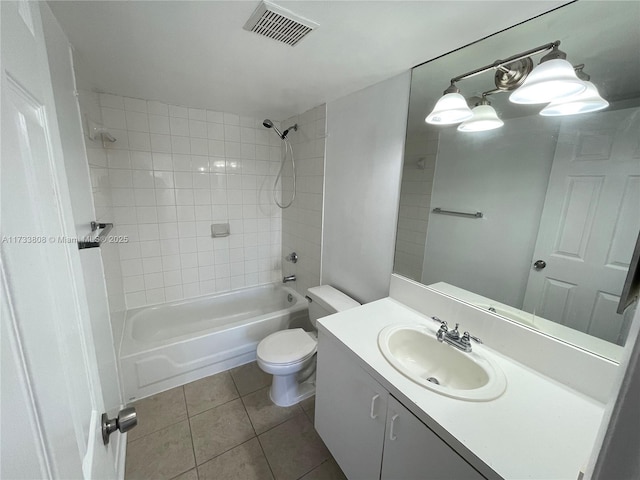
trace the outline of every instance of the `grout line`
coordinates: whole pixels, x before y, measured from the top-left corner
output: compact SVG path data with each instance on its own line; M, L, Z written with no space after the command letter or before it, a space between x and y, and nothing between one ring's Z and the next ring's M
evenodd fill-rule
M191 427L191 421L189 417L187 417L188 426L189 426L190 439L191 443L194 462L194 467L192 468L196 468L196 476L199 477L199 474L197 470L197 459L196 455L194 442L193 437L193 433ZM184 385L182 387L183 392L183 396L185 403L185 408L187 407L186 402L186 395ZM188 414L188 409L187 411L187 416Z
M257 439L264 458L265 458L266 461L269 469L274 480L275 478L276 480L276 476L273 469L271 465L271 463L265 451L259 436L258 435Z

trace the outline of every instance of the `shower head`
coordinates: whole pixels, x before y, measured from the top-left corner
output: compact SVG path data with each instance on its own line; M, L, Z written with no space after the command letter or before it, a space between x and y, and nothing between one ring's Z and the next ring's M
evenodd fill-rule
M274 124L270 119L265 119L263 122L263 126L267 128L273 128L276 133L284 140L285 136Z

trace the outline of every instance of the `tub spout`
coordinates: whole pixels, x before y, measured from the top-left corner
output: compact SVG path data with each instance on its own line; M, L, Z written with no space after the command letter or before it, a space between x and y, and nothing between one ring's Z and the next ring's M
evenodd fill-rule
M296 276L294 275L283 276L283 283L292 282L292 281L296 281Z

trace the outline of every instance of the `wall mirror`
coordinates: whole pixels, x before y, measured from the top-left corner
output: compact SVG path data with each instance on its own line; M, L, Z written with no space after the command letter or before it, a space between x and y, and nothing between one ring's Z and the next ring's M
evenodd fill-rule
M640 226L640 55L639 2L575 2L413 69L397 233L394 272L539 331L611 359L619 360L635 306L618 315L616 311ZM569 63L588 76L610 106L596 112L561 116L539 115L546 104L517 104L510 101L510 92L495 92L498 68L455 82L470 107L481 102L484 93L504 125L488 131L459 131L458 125L431 125L424 121L454 77L556 40ZM546 52L530 55L535 67ZM508 75L517 76L520 64L512 66Z

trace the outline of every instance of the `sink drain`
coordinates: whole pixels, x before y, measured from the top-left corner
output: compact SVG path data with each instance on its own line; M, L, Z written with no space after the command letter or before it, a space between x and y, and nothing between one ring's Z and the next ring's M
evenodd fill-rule
M433 377L428 377L426 380L429 382L436 384L436 385L440 385L440 383L437 378Z

